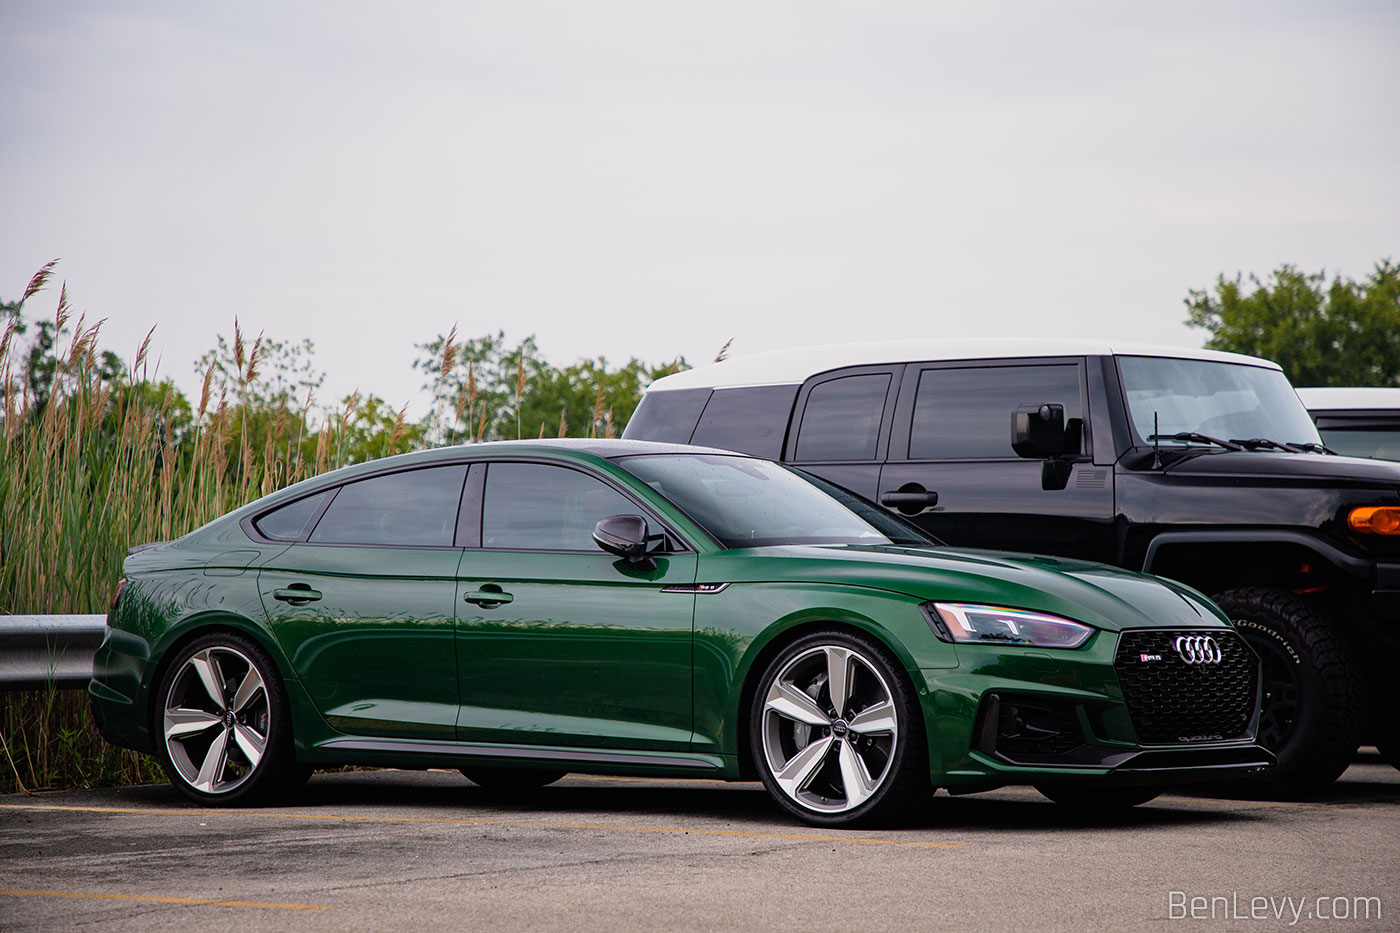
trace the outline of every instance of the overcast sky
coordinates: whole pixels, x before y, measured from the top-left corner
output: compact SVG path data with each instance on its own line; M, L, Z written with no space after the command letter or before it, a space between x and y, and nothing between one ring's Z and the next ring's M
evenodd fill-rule
M1205 335L1183 326L1185 294L1235 272L1266 274L1283 262L1362 278L1381 257L1400 259L1400 2L1368 2L849 2L747 2L161 3L0 1L0 299L15 300L37 267L57 256L76 309L107 320L103 343L129 360L149 327L162 370L195 395L194 360L238 319L246 331L315 343L327 402L357 387L424 414L414 346L455 325L468 337L504 329L512 341L534 333L547 360L560 365L582 357L707 360L732 336L735 355L801 344L909 336L1094 336L1199 346ZM58 284L26 311L51 314Z

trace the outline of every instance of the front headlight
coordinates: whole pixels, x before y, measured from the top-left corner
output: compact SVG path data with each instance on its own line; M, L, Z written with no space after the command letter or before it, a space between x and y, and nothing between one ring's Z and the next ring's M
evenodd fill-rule
M976 604L948 603L928 603L923 607L934 632L941 640L955 642L1030 646L1049 648L1075 648L1083 644L1094 632L1089 626L1057 616L1023 610Z

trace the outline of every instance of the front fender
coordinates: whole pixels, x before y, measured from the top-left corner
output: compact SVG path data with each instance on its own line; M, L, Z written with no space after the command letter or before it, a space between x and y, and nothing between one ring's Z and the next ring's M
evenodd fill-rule
M738 757L746 737L753 683L779 649L802 633L824 625L848 628L867 634L886 646L908 673L921 695L926 689L921 669L958 667L957 649L935 638L915 598L859 585L803 583L734 583L719 592L696 596L693 679L695 749Z

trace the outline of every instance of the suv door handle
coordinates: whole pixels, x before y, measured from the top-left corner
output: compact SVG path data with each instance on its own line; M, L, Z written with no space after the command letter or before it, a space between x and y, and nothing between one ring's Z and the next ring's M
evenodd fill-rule
M502 591L499 587L492 584L488 584L479 590L469 591L464 594L463 598L465 602L471 603L483 608L493 608L513 601L513 595Z
M294 606L304 605L321 599L323 594L319 591L312 589L308 584L296 583L288 587L275 589L272 594L274 598Z
M922 485L915 483L907 483L895 491L888 491L881 494L880 503L884 506L897 509L903 515L915 515L930 507L935 506L938 501L938 493L926 490Z

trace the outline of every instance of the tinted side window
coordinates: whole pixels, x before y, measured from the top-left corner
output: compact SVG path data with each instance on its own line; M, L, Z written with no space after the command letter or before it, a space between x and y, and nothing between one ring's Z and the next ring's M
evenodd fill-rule
M325 492L303 498L259 517L254 524L258 531L267 538L284 541L297 541L301 539L309 520L315 516L328 493Z
M342 487L310 536L309 542L390 546L452 546L466 469L465 463L389 474L350 483Z
M704 410L690 443L737 451L769 459L779 459L793 403L799 388L795 385L715 389Z
M1078 366L1070 364L966 368L928 369L921 373L915 400L909 455L911 459L969 459L1016 458L1011 445L1012 414L1018 407L1051 403L1064 405L1066 421L1084 418Z
M599 519L612 515L641 513L641 509L623 495L601 481L576 470L535 463L491 463L487 472L482 521L482 547L601 552L591 537Z
M808 394L796 445L795 459L805 461L836 460L869 460L875 457L880 426L891 375L878 373L837 378L815 385Z
M707 388L651 392L645 394L627 424L623 434L623 438L687 444L712 392Z

